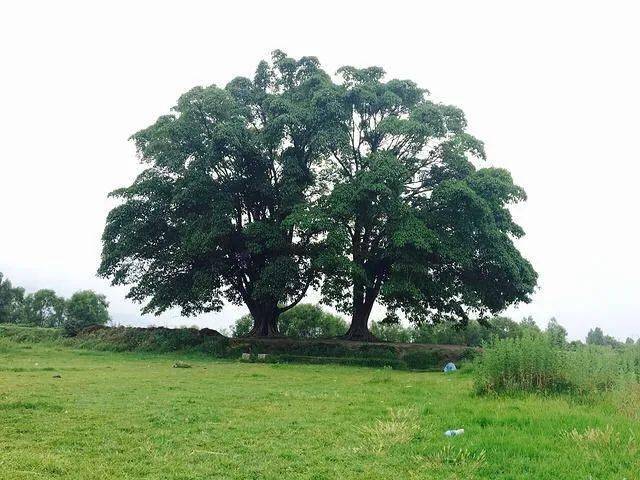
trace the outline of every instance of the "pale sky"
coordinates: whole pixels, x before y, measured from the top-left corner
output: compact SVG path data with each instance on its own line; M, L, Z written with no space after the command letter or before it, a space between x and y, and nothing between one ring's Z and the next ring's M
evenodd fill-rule
M0 3L0 271L29 291L48 287L67 297L77 289L92 288L107 295L113 320L122 324L195 325L223 328L245 311L231 306L217 314L182 319L176 311L157 317L140 317L139 306L124 299L125 291L95 277L100 251L100 238L107 212L114 205L105 197L110 190L131 184L140 167L128 137L168 111L182 93L196 85L225 84L237 75L251 76L258 62L278 47L292 56L315 55L331 74L342 65L383 66L389 77L408 78L429 89L434 99L459 106L466 112L470 131L485 142L491 164L509 169L517 182L526 189L530 199L514 211L528 235L518 244L540 274L539 288L531 304L506 312L517 319L530 314L543 326L552 315L568 328L571 339L582 337L596 325L619 338L640 336L639 194L638 114L640 110L639 11L634 2L519 2L365 1L281 2L41 1L13 0Z

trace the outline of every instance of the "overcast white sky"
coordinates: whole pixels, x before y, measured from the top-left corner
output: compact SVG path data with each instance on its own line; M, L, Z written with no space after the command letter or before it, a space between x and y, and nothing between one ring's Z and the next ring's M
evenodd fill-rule
M105 217L111 206L105 195L114 188L130 184L140 168L128 137L169 110L181 93L196 85L223 84L238 75L251 76L257 63L277 47L293 56L316 55L331 73L344 64L383 66L390 76L413 79L432 92L433 98L460 106L467 114L471 132L485 141L491 164L508 168L529 194L529 201L514 211L528 235L519 244L540 274L539 289L532 304L508 311L516 318L531 314L543 326L552 315L568 328L571 338L583 337L590 327L598 325L617 337L640 336L639 226L638 217L640 76L638 63L639 15L635 2L428 2L404 1L324 2L232 1L212 2L172 1L38 2L14 0L0 4L0 270L29 291L49 287L66 296L79 289L92 288L109 296L113 318L119 323L226 326L245 310L231 306L220 313L187 320L172 312L159 317L141 318L138 306L124 299L125 291L95 277Z

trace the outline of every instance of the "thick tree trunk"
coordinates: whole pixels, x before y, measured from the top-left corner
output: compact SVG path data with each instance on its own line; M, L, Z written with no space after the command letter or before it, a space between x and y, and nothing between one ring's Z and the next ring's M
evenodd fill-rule
M271 337L279 335L278 324L279 311L276 305L266 308L249 308L254 322L252 330L249 332L248 336L261 337Z
M343 338L348 340L359 341L380 341L370 331L368 325L370 314L377 294L371 289L366 289L365 295L365 289L358 285L354 285L353 304L353 311L351 324L347 332Z
M358 341L365 341L367 342L378 341L378 338L374 336L371 332L368 327L368 316L360 315L354 315L352 318L351 324L347 332L343 338L347 340Z

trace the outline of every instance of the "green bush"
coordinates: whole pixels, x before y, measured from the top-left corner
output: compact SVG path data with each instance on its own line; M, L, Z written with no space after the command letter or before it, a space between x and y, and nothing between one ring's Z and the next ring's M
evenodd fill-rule
M414 346L408 349L394 344L369 344L342 340L264 339L251 338L241 339L229 339L212 330L189 328L172 329L161 327L140 328L132 327L109 327L91 326L80 331L76 336L70 338L64 337L62 329L43 328L12 325L0 325L0 340L6 339L5 343L0 343L0 352L9 349L17 342L57 341L75 347L95 350L145 352L199 352L219 358L239 358L242 353L250 353L254 356L260 353L267 353L272 361L307 363L331 363L377 367L389 366L398 369L413 369L426 370L439 369L449 360L457 361L473 349L455 348L440 349Z
M478 393L501 392L547 392L564 390L566 386L564 353L553 345L546 336L531 334L519 338L503 339L497 339L485 346L484 351L475 369L475 388Z
M252 328L253 324L253 320L252 316L247 314L243 316L236 320L234 324L231 328L231 332L232 336L237 338L242 337L248 336Z
M313 364L333 364L379 368L389 367L395 369L403 370L407 368L406 364L400 360L396 359L373 358L343 357L307 356L302 356L284 354L272 356L266 360L273 363L290 363Z
M386 342L407 343L412 342L412 332L411 328L407 328L400 324L393 324L378 322L372 322L371 329L370 328L372 334L379 339Z
M318 306L309 304L299 304L280 315L279 322L279 330L282 335L297 338L326 338L337 337L345 334L348 328L347 323L339 316L330 314Z
M265 340L256 338L252 339L241 340L242 342L246 341L245 350L255 354L261 353L272 354L286 354L298 356L348 357L364 358L398 359L398 353L394 345L367 344L359 344L346 341L324 340L309 340L279 339L275 341Z

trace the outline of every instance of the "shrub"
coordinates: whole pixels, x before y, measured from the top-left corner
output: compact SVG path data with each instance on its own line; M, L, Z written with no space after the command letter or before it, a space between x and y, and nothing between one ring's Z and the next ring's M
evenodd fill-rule
M564 370L565 364L564 353L553 345L545 336L529 334L520 338L506 339L498 339L485 346L484 352L475 368L475 390L480 393L497 392L546 392L563 390L566 385Z
M626 378L629 380L640 383L640 344L626 346L620 353L621 359L621 369Z
M85 348L91 348L99 350L156 352L160 353L180 351L197 351L223 357L227 353L228 339L211 330L205 329L199 330L192 328L183 328L171 329L163 327L137 328L133 327L115 327L107 328L84 330L74 338L75 345Z
M340 336L345 334L348 328L347 323L340 317L326 312L318 306L309 304L299 304L280 315L279 322L279 328L282 335L289 336L295 338L327 338Z
M372 322L371 327L371 333L376 337L385 342L408 343L412 341L412 329L406 328L401 324L397 323L396 324L379 322Z
M268 361L273 362L311 364L333 364L379 368L385 368L387 367L401 370L406 369L406 364L400 360L396 359L377 358L341 357L311 356L302 356L285 354L268 356Z

